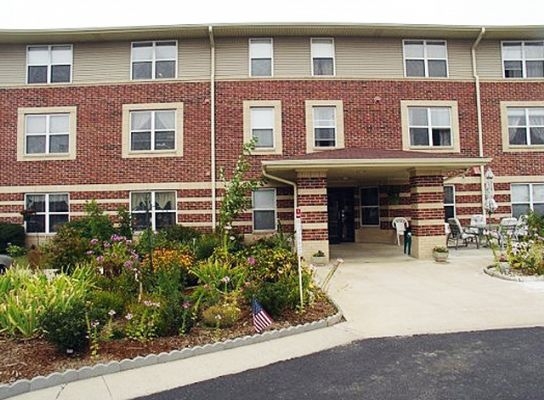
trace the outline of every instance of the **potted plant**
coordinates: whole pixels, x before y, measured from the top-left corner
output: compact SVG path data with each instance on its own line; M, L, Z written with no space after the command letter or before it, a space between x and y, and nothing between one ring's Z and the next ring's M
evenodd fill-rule
M449 256L449 249L445 246L435 246L432 251L432 253L433 257L436 262L446 262Z
M313 254L312 259L313 263L318 264L327 264L328 261L326 256L324 252L321 250L319 250Z
M497 257L496 262L496 266L502 274L509 274L510 272L510 264L507 257L504 253L502 253Z

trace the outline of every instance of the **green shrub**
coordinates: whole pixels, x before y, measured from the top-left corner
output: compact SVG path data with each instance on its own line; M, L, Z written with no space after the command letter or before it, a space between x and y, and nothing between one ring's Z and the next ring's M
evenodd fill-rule
M175 242L189 245L193 246L193 240L195 241L202 235L200 232L193 228L180 225L171 225L159 231L159 236L165 240L171 242Z
M240 318L241 310L234 304L223 303L219 304L213 305L203 310L202 315L202 320L205 325L210 327L221 328L225 328L233 326L238 320Z
M110 313L113 309L116 315L124 315L125 303L125 299L122 293L100 290L95 290L91 292L89 299L90 304L89 309L89 320L96 320L104 324L109 319Z
M210 257L214 252L217 247L221 246L222 240L220 236L216 234L209 234L204 234L199 237L195 244L195 250L194 248L195 256L196 260L204 260Z
M84 262L87 258L87 252L89 249L89 240L80 235L80 231L74 227L71 223L66 223L60 227L55 236L43 247L48 268L56 268L66 273L70 273L76 265Z
M291 299L290 287L286 281L282 281L278 282L263 282L262 284L253 286L245 292L249 302L254 296L267 312L273 317L277 317L282 314L283 311L288 308L293 308L290 301Z
M145 300L141 303L132 303L129 307L125 319L128 321L125 328L125 334L128 338L142 342L145 342L157 336L157 326L160 321L160 309L161 305L160 301L154 300Z
M21 247L25 247L25 234L23 226L19 224L0 222L0 253L4 253L9 245L9 244L14 245Z
M42 317L42 324L45 338L56 346L59 351L65 353L78 352L84 349L88 344L85 303L81 302L75 302L66 308L59 308L53 307L47 310Z
M117 211L119 222L119 226L117 229L117 233L121 236L123 236L129 239L133 239L132 219L131 215L126 206L120 206Z
M27 250L25 247L16 245L11 243L9 243L6 249L6 252L10 257L15 258L26 256Z
M108 215L105 215L103 211L94 199L91 201L86 203L84 207L85 215L81 218L69 221L65 224L71 227L77 231L80 237L86 238L88 240L95 239L102 240L108 240L115 232L113 224Z

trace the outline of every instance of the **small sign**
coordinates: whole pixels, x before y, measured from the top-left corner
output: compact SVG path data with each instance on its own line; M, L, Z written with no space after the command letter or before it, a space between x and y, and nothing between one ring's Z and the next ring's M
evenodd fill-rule
M300 208L296 208L295 217L297 218L301 218L301 210Z

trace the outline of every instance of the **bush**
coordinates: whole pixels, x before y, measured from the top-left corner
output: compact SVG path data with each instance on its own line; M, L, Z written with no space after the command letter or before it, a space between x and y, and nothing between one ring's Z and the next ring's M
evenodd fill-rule
M237 306L233 304L224 303L222 304L213 305L205 309L202 313L202 320L205 325L210 327L221 328L225 328L233 326L240 317L241 311Z
M132 303L129 307L128 313L124 316L128 322L125 328L125 333L128 338L142 342L145 342L157 336L157 326L160 321L160 309L161 305L160 301L152 300L145 300L141 303Z
M60 227L56 234L48 243L43 246L48 268L56 268L66 273L70 273L76 265L84 262L87 257L86 253L89 249L89 241L80 235L80 231L73 227L69 222Z
M92 320L96 320L103 324L108 320L110 311L113 310L116 315L124 315L125 303L125 297L120 293L101 290L95 290L90 295L89 302L90 300L89 318Z
M165 241L174 242L190 245L193 246L193 240L196 241L202 234L194 228L187 227L180 225L171 225L159 231L159 236L163 238Z
M5 223L0 223L0 253L4 253L9 245L10 244L15 245L21 247L25 247L25 234L23 226L19 224Z
M85 217L70 221L65 224L71 227L77 231L80 237L86 238L88 240L95 239L102 240L108 240L115 232L112 221L110 219L102 210L95 200L92 200L84 205Z
M209 258L214 253L215 249L221 245L222 240L220 236L216 234L205 234L200 236L196 242L194 252L195 252L195 256L197 260L203 260Z
M88 345L86 315L85 304L82 302L75 302L67 308L57 308L53 307L45 312L42 319L42 324L45 338L56 346L58 350L64 353L78 352L84 349Z

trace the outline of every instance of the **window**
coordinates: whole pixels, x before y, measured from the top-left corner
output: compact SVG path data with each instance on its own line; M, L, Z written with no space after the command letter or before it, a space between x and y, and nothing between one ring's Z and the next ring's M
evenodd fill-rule
M343 109L343 105L342 101L324 100L306 100L306 119L307 141L307 153L318 150L335 149L344 147Z
M313 109L314 142L314 147L336 147L336 108L333 106L314 106Z
M258 39L249 39L250 75L253 76L273 76L273 43L271 38L260 38Z
M243 119L244 142L248 143L253 139L257 140L253 153L262 154L282 154L282 136L281 132L282 128L281 117L281 101L271 100L251 100L243 102Z
M133 80L148 79L167 79L176 77L177 53L177 41L149 41L147 42L136 42L132 43L132 50L131 55L132 65L131 72Z
M429 147L452 146L451 127L451 110L446 107L408 107L409 119L410 143L412 147L422 146Z
M27 83L31 84L36 83L67 83L71 82L72 68L72 45L33 45L27 47Z
M507 107L508 131L508 141L510 145L544 145L544 108L539 108L533 107L529 108L511 107Z
M449 218L453 218L456 216L455 199L455 185L444 185L444 201L445 219L446 223Z
M69 203L68 194L27 194L25 197L25 210L30 210L34 212L30 215L25 223L27 233L52 233L57 231L60 226L69 220Z
M401 115L403 150L407 151L411 150L448 153L453 152L460 153L459 123L457 101L431 100L401 100Z
M512 216L518 218L522 215L527 214L531 209L540 215L544 215L544 184L530 183L528 184L511 184L511 191Z
M131 192L131 211L133 226L136 231L141 231L150 228L155 231L176 224L176 211L177 207L176 198L176 193L172 191L152 191L148 192Z
M379 226L380 219L379 198L379 192L378 187L364 187L360 189L361 213L361 226Z
M334 55L335 52L334 47L334 40L331 38L311 38L312 76L335 76Z
M250 112L252 137L256 142L255 147L256 149L269 148L274 148L274 107L251 107Z
M179 156L183 155L183 103L154 103L152 104L133 104L123 105L123 122L122 131L123 139L122 152L123 158L140 157L158 157Z
M448 77L447 56L446 41L426 40L403 40L404 48L405 70L406 77Z
M150 151L175 150L175 110L158 110L154 111L130 111L130 150L134 152L137 151Z
M502 53L504 72L504 78L544 78L544 41L508 41L502 43Z
M50 107L46 108L18 108L18 153L17 157L18 161L41 160L56 160L75 159L76 155L76 107Z
M276 189L259 189L254 191L252 200L253 204L253 231L263 231L276 230Z

